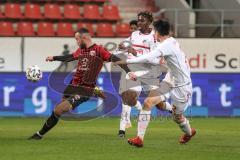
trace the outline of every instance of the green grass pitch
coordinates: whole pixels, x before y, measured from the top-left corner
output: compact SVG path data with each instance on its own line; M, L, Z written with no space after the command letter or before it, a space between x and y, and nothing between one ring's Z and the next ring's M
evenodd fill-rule
M187 145L179 145L178 140L181 133L177 125L170 120L155 120L150 123L145 139L145 143L143 148L136 148L127 144L127 138L122 139L117 137L117 133L119 124L119 119L113 118L98 119L89 121L60 121L58 125L45 136L43 140L39 141L30 141L26 139L41 127L44 121L44 118L0 118L0 160L60 160L147 160L186 160L190 159L195 160L240 160L240 119L236 118L191 118L191 125L197 129L197 135ZM133 122L133 128L127 129L127 137L132 137L136 135L136 122Z

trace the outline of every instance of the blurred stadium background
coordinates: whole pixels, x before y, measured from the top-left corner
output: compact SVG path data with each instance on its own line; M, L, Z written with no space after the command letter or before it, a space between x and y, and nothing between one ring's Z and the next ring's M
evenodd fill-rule
M239 121L240 111L240 51L239 47L240 41L240 0L99 0L0 0L0 116L0 159L42 159L48 156L52 159L76 159L82 156L85 159L113 159L112 155L117 155L114 159L168 159L186 159L194 155L194 159L238 159L240 155ZM103 45L110 51L114 51L118 43L130 35L129 21L137 19L137 13L146 10L152 11L155 19L165 19L171 23L172 35L178 39L189 60L192 71L193 87L193 96L190 108L186 111L186 115L191 117L193 124L200 130L200 134L193 141L191 145L181 148L174 138L180 134L177 127L168 119L169 115L153 108L152 116L165 124L155 120L149 130L149 139L143 152L134 150L117 138L118 122L117 118L121 111L121 101L118 95L119 77L119 70L109 64L105 65L98 80L98 85L103 89L114 94L118 101L116 108L104 119L85 122L69 122L59 126L49 134L48 138L38 145L47 148L43 150L39 149L36 143L25 142L26 138L40 127L43 122L43 118L49 115L57 102L61 99L61 94L54 91L49 84L48 78L51 72L71 72L76 64L45 63L45 57L51 55L69 54L77 48L73 35L78 28L85 27L89 29L96 42ZM37 83L31 83L26 80L24 71L31 65L38 65L43 71L43 79ZM88 111L97 106L102 105L103 110L112 103L105 104L100 100L93 99L78 108L75 112L80 113ZM134 135L137 126L134 121L134 127L129 131L129 135ZM138 113L133 108L132 116L136 117ZM56 151L51 145L62 148ZM33 152L36 156L32 157L28 155ZM192 153L181 154L187 150ZM66 155L58 153L66 151ZM179 150L171 154L174 149ZM110 71L115 72L110 75Z

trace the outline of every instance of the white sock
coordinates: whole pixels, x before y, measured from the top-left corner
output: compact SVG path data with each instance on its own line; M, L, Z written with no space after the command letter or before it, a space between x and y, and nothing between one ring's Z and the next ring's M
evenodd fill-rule
M193 134L191 132L191 128L188 120L185 118L185 119L181 124L180 122L179 126L182 131L188 135L189 135Z
M142 103L141 105L140 101L137 101L136 105L135 106L138 110L142 110Z
M127 105L123 104L122 105L122 110L120 122L120 130L125 131L126 127L127 124L131 125L130 117L131 111L131 107Z
M172 105L170 105L170 103L166 101L165 104L165 109L168 111L172 111Z
M145 132L147 128L151 118L151 111L141 110L139 114L138 121L138 134L137 134L143 141L145 133Z

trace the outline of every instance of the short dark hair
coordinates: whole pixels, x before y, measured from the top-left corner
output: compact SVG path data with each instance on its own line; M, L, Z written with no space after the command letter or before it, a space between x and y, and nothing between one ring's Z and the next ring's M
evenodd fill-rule
M166 35L169 35L170 27L170 25L168 21L158 20L159 21L155 21L153 24L155 30L161 34L159 35L164 35L162 36Z
M64 44L64 49L68 49L69 45L68 47L68 44Z
M132 25L136 25L137 27L137 20L131 20L129 23L130 27Z
M143 11L139 13L138 12L138 17L141 16L146 17L149 21L150 22L152 23L153 21L153 16L151 12L147 11Z
M76 31L81 34L85 33L89 33L89 30L86 28L81 28Z

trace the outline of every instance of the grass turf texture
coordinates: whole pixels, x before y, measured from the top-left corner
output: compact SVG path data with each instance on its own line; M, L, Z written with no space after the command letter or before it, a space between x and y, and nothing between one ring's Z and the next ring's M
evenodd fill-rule
M21 160L30 160L28 159L41 160L47 159L56 160L66 160L70 159L85 160L159 160L184 160L188 159L201 160L225 160L230 160L239 159L240 155L240 119L236 118L193 118L190 123L197 129L197 133L190 143L182 146L177 142L181 133L178 127L170 120L155 120L151 122L145 137L145 144L144 148L136 148L127 144L127 139L117 137L117 133L119 124L119 119L115 118L98 119L85 122L81 121L60 121L58 125L46 135L44 139L40 141L32 141L26 140L32 133L38 130L42 125L45 119L37 118L0 118L0 160L10 160L14 159ZM133 122L133 128L128 129L127 133L127 137L132 137L136 135L136 122Z

